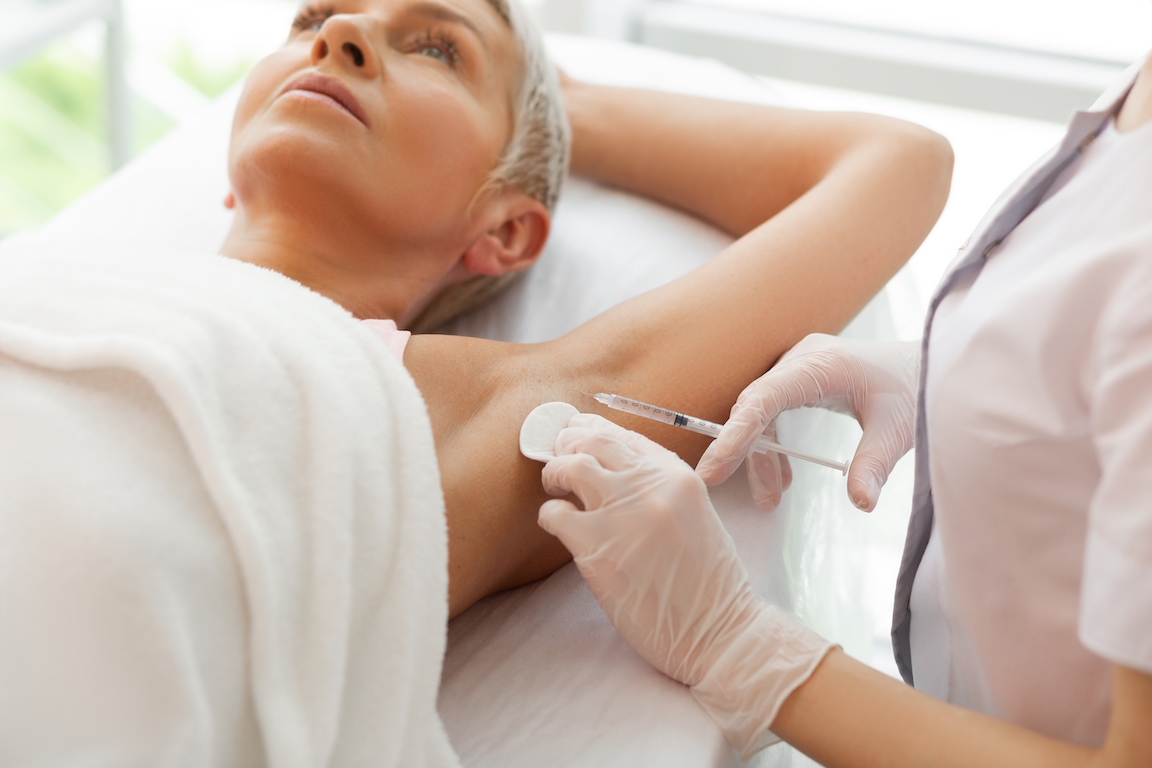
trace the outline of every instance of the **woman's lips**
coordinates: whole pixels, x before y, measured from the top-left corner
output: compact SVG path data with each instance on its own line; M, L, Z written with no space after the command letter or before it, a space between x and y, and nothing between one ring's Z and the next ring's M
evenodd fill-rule
M316 73L307 73L295 79L282 91L281 95L297 91L302 95L332 105L345 111L368 127L367 115L360 103L346 86L336 78Z

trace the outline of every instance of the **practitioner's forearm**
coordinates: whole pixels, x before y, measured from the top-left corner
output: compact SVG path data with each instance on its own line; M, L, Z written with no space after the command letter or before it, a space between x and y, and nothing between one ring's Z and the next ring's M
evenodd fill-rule
M772 726L773 732L828 768L906 768L932 766L943 768L1117 768L1149 764L1148 738L1139 735L1149 716L1147 696L1152 687L1142 690L1139 680L1133 682L1122 669L1117 674L1118 691L1114 698L1113 723L1104 749L1092 750L1041 735L1021 727L933 699L856 661L836 650L827 657L810 680L789 696ZM1127 670L1128 675L1150 678Z
M942 139L921 128L892 119L868 115L822 113L727 102L648 91L606 87L566 81L565 95L573 131L573 171L687 210L740 237L785 208L823 179L849 152L867 142L888 138L929 145L927 150L948 161L939 163L950 171L950 150ZM946 174L942 186L945 197L948 183Z

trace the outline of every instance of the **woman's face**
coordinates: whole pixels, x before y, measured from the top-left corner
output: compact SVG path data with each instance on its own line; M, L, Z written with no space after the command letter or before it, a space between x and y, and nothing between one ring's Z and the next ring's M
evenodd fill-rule
M451 249L467 246L472 203L502 154L512 132L511 86L520 65L515 40L507 24L485 0L339 0L303 6L283 47L257 64L248 77L234 120L229 171L237 201L248 217L270 214L327 227L348 240L377 241L390 250Z

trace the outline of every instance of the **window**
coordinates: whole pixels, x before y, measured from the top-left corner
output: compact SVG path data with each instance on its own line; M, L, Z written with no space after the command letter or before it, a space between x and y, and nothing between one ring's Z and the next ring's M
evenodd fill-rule
M775 14L957 40L1113 62L1131 62L1141 57L1152 45L1152 2L1146 0L951 0L773 0L693 0L697 4L767 12Z

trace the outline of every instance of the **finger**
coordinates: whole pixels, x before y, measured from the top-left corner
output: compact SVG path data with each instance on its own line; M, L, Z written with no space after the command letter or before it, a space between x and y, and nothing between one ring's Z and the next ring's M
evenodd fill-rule
M602 550L605 544L613 538L613 533L610 516L582 511L570 502L558 498L544 503L538 512L538 523L542 529L558 539L578 561Z
M573 416L569 422L568 427L575 428L580 428L604 431L610 433L618 430L623 432L624 428L598 414L581 412Z
M844 340L836 336L822 333L813 333L806 336L781 357L777 363L777 367L803 357L824 352L830 348L842 344Z
M611 487L611 473L600 464L594 456L583 453L555 457L546 464L542 473L542 481L545 491L551 495L557 496L575 493L587 509L597 508L601 506Z
M732 410L732 414L716 441L709 447L696 470L710 485L720 482L732 473L757 439L773 424L780 413L793 408L817 404L823 400L827 389L826 376L822 375L822 365L807 362L807 358L800 358L790 363L774 368L743 391Z
M889 475L891 467L883 456L867 449L862 442L861 446L857 451L849 468L847 488L850 499L855 506L865 512L871 512L876 506L881 490Z
M570 426L561 431L556 438L555 449L557 457L580 454L586 454L595 458L602 467L611 471L620 471L635 466L640 456L629 446L615 435L601 431Z
M878 502L879 495L893 468L914 443L909 419L882 420L872 419L865 422L865 429L849 469L847 485L849 496L855 506L864 511L872 511Z
M623 471L636 466L646 459L655 459L661 462L672 462L679 466L684 465L678 456L642 435L623 428L599 417L581 419L577 416L572 419L567 427L558 434L555 444L555 452L558 456L579 453L586 453L595 457L603 467L612 471Z
M666 458L675 454L656 442L636 432L627 429L613 422L598 415L581 413L573 416L569 424L570 428L586 428L606 434L611 436L638 454L648 456L657 456Z
M756 418L750 416L748 411L744 411L740 417L735 416L721 429L719 438L708 446L696 467L696 473L710 486L718 485L729 478L755 445L761 434L775 442L776 425L774 420L764 424L759 420L741 421L746 418Z
M695 470L698 476L709 486L715 486L727 480L735 471L743 459L738 460L722 461L717 458L714 448L714 441L703 454Z
M733 415L722 429L718 438L708 447L697 466L697 473L710 485L714 485L727 479L735 470L759 437L772 422L764 419L764 412L757 406L742 406L738 403L733 410Z
M753 454L748 457L748 465L749 483L753 498L758 507L766 512L771 512L779 506L783 490L783 483L780 454L770 452L762 454Z
M572 518L580 514L580 510L571 502L561 499L552 499L541 506L538 515L538 523L540 527L550 534L565 542L565 533L569 530L572 523Z
M793 475L790 463L788 457L783 454L776 454L779 465L781 494L789 489L792 483ZM777 430L777 422L772 422L763 434L772 442L779 444L779 438Z
M708 446L697 465L697 474L711 487L727 480L735 471L750 451L752 446L762 433L774 429L771 422L764 423L748 409L741 409L739 402L733 409L733 416L724 426L718 438Z

